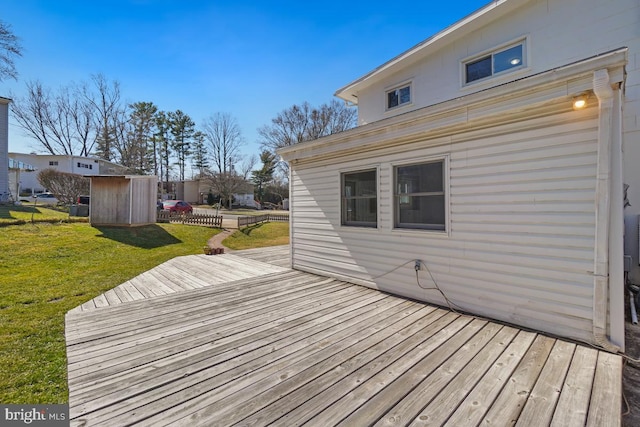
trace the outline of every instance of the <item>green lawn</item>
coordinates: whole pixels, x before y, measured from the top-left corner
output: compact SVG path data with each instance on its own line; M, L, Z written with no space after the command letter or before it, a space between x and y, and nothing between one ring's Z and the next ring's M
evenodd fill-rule
M60 222L86 222L89 220L85 217L70 217L68 213L62 208L56 208L41 206L36 206L26 203L20 206L0 206L0 227L10 225L17 225L35 222L47 222L51 223Z
M93 228L88 223L59 222L70 219L67 214L38 207L36 213L29 207L0 207L0 403L7 404L64 403L68 401L64 331L64 316L67 311L143 272L167 260L180 255L202 253L202 248L210 237L219 231L208 228L175 224L161 224L135 228ZM28 221L22 225L5 225L16 221ZM32 213L35 220L44 222L30 223Z
M23 206L0 207L0 404L64 403L68 401L64 331L64 316L66 312L137 275L171 258L182 255L201 253L208 239L220 231L202 227L173 224L161 224L136 228L95 228L86 223L86 218L69 217L67 213L43 207ZM266 223L247 228L235 233L224 241L225 246L234 249L241 249L288 244L289 223Z
M235 232L224 240L222 244L231 249L238 250L263 247L281 245L285 245L289 243L289 223L277 222L264 223L244 228Z

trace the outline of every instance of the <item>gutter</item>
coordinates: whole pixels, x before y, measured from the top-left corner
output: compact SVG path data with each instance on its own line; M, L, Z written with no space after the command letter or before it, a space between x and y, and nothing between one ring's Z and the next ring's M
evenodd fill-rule
M599 69L593 73L593 90L599 102L598 147L597 162L595 212L596 218L594 261L593 316L593 335L595 344L610 352L616 353L621 349L609 341L607 334L607 322L609 291L609 251L610 219L611 151L613 136L613 118L614 92L611 88L609 74L606 69Z

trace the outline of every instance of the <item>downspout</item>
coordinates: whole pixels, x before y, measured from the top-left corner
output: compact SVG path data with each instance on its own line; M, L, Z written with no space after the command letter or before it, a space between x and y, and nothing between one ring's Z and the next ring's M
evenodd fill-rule
M620 351L625 352L625 326L624 319L625 305L624 296L626 288L624 268L624 184L623 173L622 120L623 91L619 83L618 87L614 86L612 126L611 161L611 174L610 189L611 193L610 206L609 261L609 338L612 343L620 348Z
M598 147L595 204L595 228L594 271L593 306L593 334L595 344L611 352L617 353L620 349L610 342L607 336L607 323L609 288L609 244L610 188L610 155L612 135L613 91L610 86L609 76L606 69L594 71L593 86L594 92L599 102Z

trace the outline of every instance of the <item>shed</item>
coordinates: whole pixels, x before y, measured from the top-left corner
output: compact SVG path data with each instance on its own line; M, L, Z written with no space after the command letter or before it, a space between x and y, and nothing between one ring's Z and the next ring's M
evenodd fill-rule
M146 176L130 175L113 176L99 175L90 177L90 223L94 226L141 226L156 223L157 184L157 176Z

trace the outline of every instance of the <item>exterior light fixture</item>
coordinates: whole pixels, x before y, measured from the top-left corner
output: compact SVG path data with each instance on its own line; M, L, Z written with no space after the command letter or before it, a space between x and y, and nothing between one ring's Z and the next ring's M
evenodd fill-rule
M588 98L586 94L582 94L573 98L573 109L575 110L579 110L584 108L587 104L587 98Z

